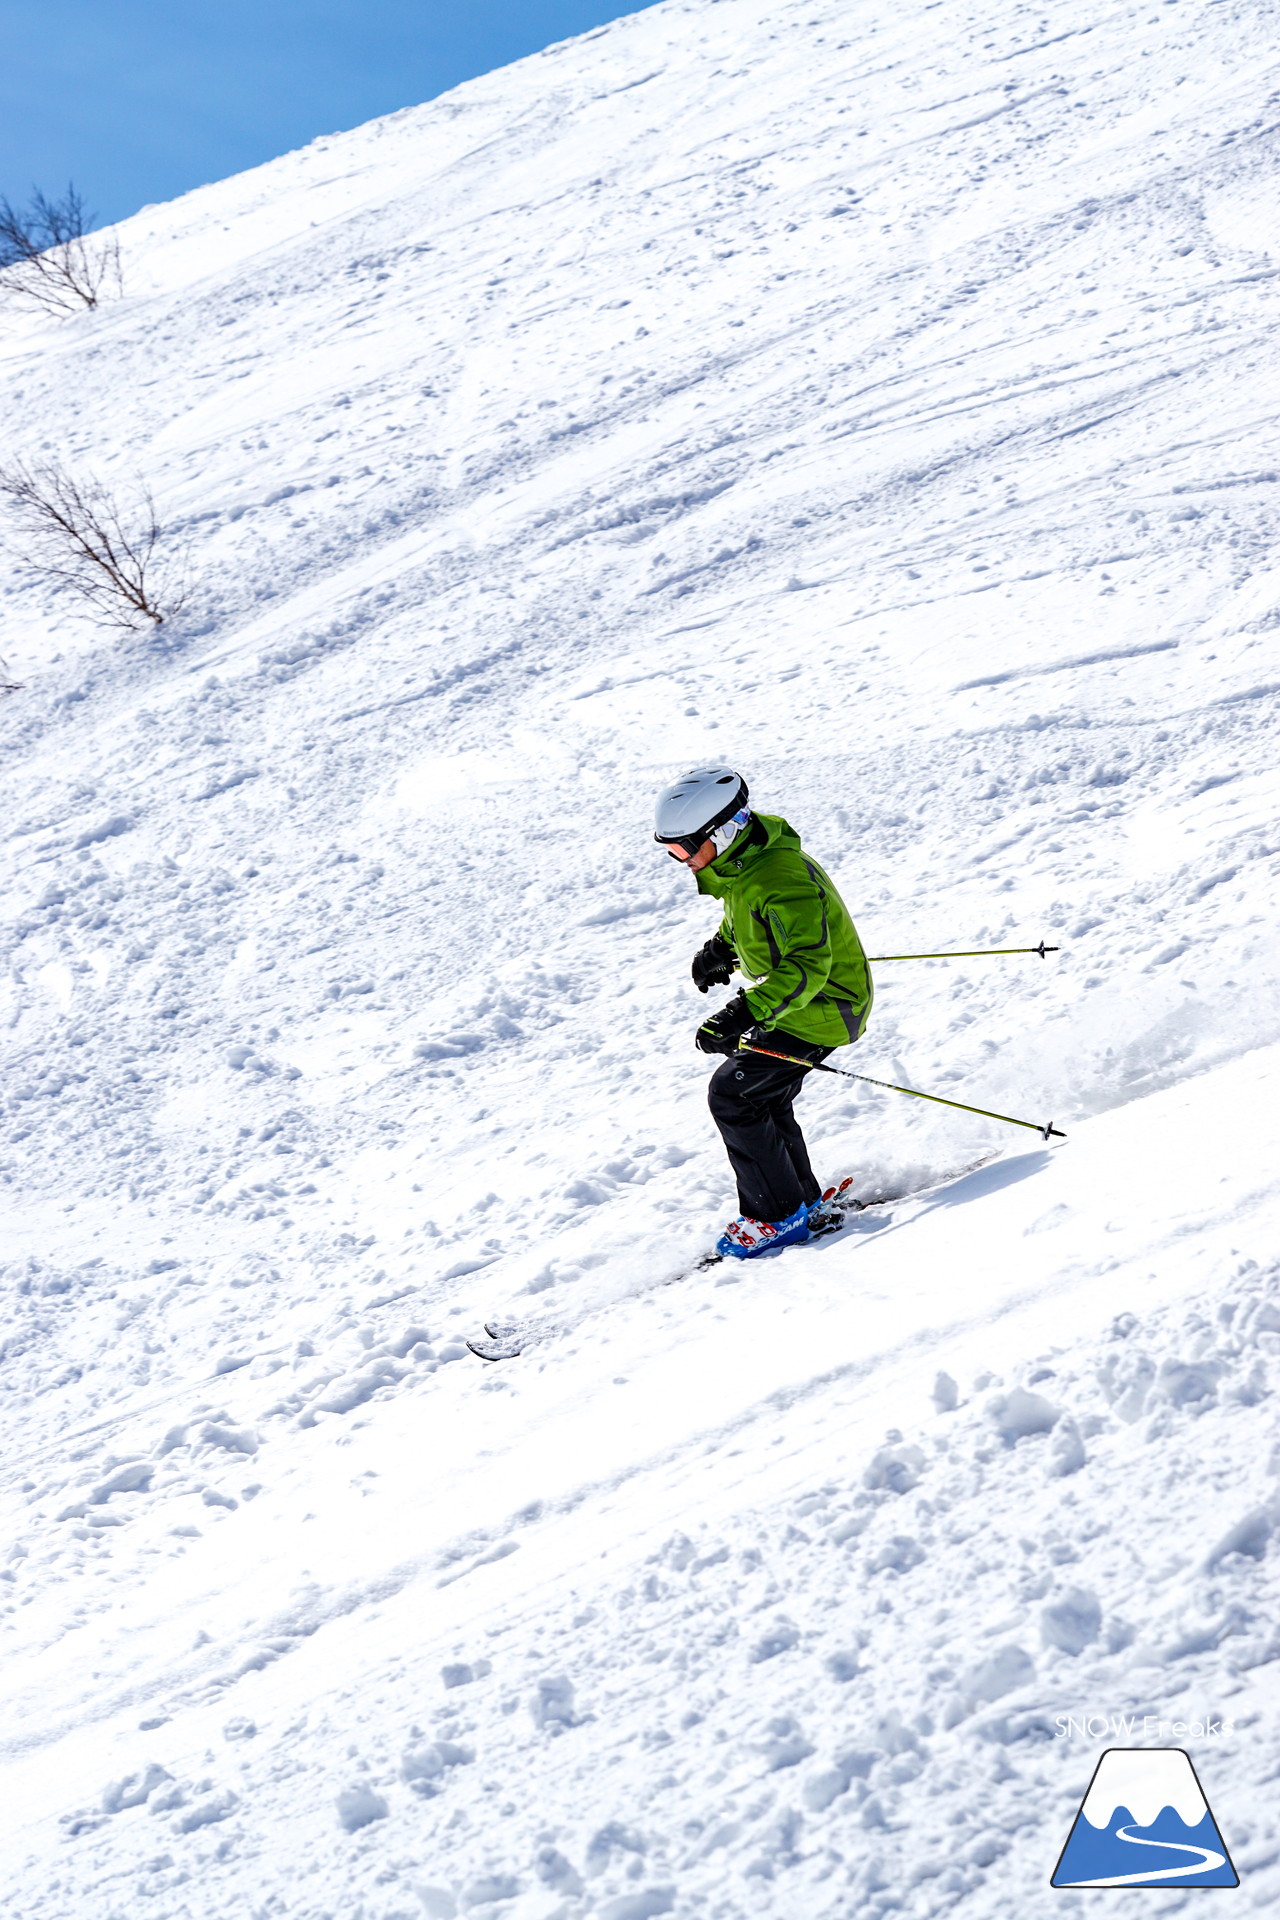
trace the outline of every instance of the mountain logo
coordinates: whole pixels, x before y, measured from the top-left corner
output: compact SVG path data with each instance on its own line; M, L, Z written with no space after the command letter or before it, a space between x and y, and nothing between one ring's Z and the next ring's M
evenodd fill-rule
M1051 1879L1053 1888L1160 1887L1236 1887L1240 1883L1189 1756L1183 1749L1108 1749L1102 1754Z

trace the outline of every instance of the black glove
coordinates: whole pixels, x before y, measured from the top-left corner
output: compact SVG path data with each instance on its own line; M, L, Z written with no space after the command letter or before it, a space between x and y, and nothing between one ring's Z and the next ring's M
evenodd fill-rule
M736 953L730 944L718 932L695 954L691 969L692 978L699 991L705 995L711 985L728 985L737 961Z
M739 1037L755 1024L756 1017L748 1006L744 989L740 991L697 1029L695 1037L697 1048L708 1053L732 1054L737 1051Z

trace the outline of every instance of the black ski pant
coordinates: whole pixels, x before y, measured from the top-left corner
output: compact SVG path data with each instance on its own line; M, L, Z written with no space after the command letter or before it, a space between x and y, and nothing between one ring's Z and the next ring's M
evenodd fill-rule
M798 1057L794 1064L764 1055L746 1052L729 1055L711 1076L707 1103L721 1135L737 1181L740 1209L749 1218L772 1222L786 1218L800 1206L820 1199L821 1188L813 1172L803 1136L793 1114L793 1101L806 1075L806 1066ZM830 1050L780 1035L779 1046L815 1062L823 1060Z

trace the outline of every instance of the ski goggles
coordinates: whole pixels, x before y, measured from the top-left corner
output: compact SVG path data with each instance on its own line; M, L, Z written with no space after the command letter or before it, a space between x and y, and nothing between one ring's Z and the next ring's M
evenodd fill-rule
M725 852L750 820L750 809L744 805L724 819L693 834L682 836L654 836L658 843L665 846L671 857L691 859L696 856L709 838L713 842L716 857Z

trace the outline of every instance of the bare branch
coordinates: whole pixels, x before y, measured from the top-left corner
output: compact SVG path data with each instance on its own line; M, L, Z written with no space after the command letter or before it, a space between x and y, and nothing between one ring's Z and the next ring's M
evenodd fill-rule
M26 209L15 208L7 198L0 198L0 291L56 313L95 307L106 293L122 291L119 243L115 235L89 238L95 218L72 183L61 198L51 199L36 188Z
M111 625L132 630L158 628L181 609L185 595L179 564L172 555L156 557L163 533L149 488L140 483L127 509L97 479L78 480L57 462L0 469L0 498L7 498L13 512L17 552L42 577L74 593Z

